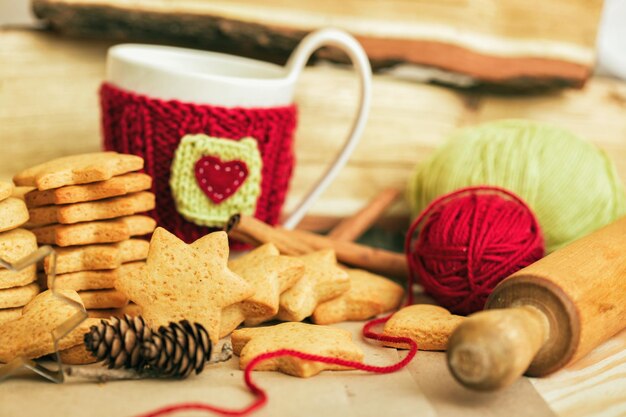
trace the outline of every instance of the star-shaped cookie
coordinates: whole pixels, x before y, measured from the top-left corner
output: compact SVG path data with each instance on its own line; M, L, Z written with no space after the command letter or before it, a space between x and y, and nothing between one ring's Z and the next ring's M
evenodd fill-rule
M76 314L77 309L55 295L49 290L38 295L24 307L21 317L9 322L0 325L0 362L8 363L19 355L29 359L37 358L54 352L54 339L50 333ZM97 320L87 319L66 336L59 340L59 350L67 349L82 343L83 336ZM67 290L57 290L59 294L81 304L81 300L75 291Z
M318 305L313 314L312 319L317 324L330 324L343 321L356 321L365 320L398 307L402 300L404 293L402 286L384 277L365 271L351 268L348 272L350 279L350 290L337 297Z
M246 318L240 303L236 303L226 307L222 310L221 315L219 338L225 337L232 333Z
M222 322L221 335L230 334L244 319L247 326L253 326L273 318L278 312L280 294L293 286L303 276L305 267L301 260L291 257L281 255L275 245L269 243L261 246L241 257L228 263L229 268L249 283L254 289L255 293L249 298L226 309L224 315L232 319ZM239 313L233 310L240 309Z
M338 266L335 254L332 249L326 249L297 257L305 264L305 272L301 279L289 289L280 296L280 306L277 318L284 321L301 321L312 314L318 304L338 296L349 290L350 282L347 272Z
M157 228L152 237L145 267L138 269L135 273L127 274L116 281L116 288L142 308L144 320L154 329L173 321L187 320L200 323L206 328L213 343L218 343L222 308L244 300L253 294L253 289L248 283L228 268L227 264L229 253L228 240L225 232L215 232L207 235L188 245L163 228Z
M234 331L231 338L234 353L240 357L240 369L245 369L249 362L260 354L281 349L289 349L311 354L339 358L351 361L362 362L364 355L360 348L353 342L351 333L345 330L336 328L295 322L290 322L267 327L245 328ZM306 378L317 374L324 370L345 370L349 368L333 364L319 363L288 356L262 361L255 369L263 371L279 371L291 375Z
M115 176L142 169L144 162L142 158L134 155L121 154L114 152L98 152L67 156L54 159L22 171L14 176L13 180L17 186L36 186L40 191L62 187L68 185L91 183L110 179Z

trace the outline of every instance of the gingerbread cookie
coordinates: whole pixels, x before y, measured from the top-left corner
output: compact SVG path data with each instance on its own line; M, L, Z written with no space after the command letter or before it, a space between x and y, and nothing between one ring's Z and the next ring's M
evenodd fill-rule
M25 193L24 198L28 207L35 207L51 205L70 204L97 200L129 194L149 189L152 183L152 179L149 175L141 173L130 173L111 178L111 179L90 184L76 185L72 185L43 191L35 190Z
M0 290L0 309L12 308L17 307L22 307L31 301L38 294L40 289L38 283L33 283L24 286L5 289Z
M45 291L34 298L23 310L22 316L15 320L0 325L0 362L7 363L19 355L32 359L44 356L54 352L54 346L51 332L65 322L77 312L76 308L70 305L49 291ZM88 319L59 341L59 349L63 350L81 344L85 334L91 326L100 321L95 319ZM62 295L80 303L80 300L77 293L73 291L60 290Z
M146 259L148 252L149 242L139 239L130 239L119 242L108 244L98 244L68 247L64 248L55 248L57 255L57 259L56 266L58 274L62 274L81 271L99 270L119 268L122 264ZM50 273L50 259L46 258L44 262L44 266L46 273Z
M99 152L71 156L55 159L25 170L15 175L13 179L17 186L34 186L41 190L46 190L71 185L90 183L107 180L115 176L143 169L143 159L134 155L119 154L115 152Z
M229 308L231 310L223 315L229 319L222 323L221 335L228 334L245 320L247 326L253 326L268 320L278 314L280 294L293 286L304 274L304 264L301 260L291 257L281 256L277 248L269 242L257 248L238 259L229 262L229 268L249 283L254 288L254 294L249 298ZM241 309L240 313L233 312L236 309Z
M343 321L357 321L366 320L380 314L397 308L401 303L404 293L402 286L384 277L363 270L349 269L348 273L350 280L350 290L335 298L318 305L313 313L312 320L317 324L330 324Z
M34 234L27 230L18 228L7 232L0 233L0 257L4 260L12 263L17 261L37 250L37 242ZM0 268L0 289L4 289L26 285L36 280L36 266L32 265L20 271L12 271L4 268Z
M43 244L54 244L61 246L86 245L84 244L118 242L128 239L133 236L140 236L148 234L152 232L156 226L156 222L150 217L139 215L133 215L111 220L104 220L73 224L69 225L52 225L31 229L37 238L38 243Z
M11 196L19 199L25 201L25 195L35 189L34 187L22 186L17 186L19 187L14 187ZM28 208L28 203L27 206Z
M22 307L16 307L18 308L14 308L0 309L0 324L18 319L22 314Z
M14 185L10 182L4 181L0 181L0 201L2 201L6 199L12 195L14 189Z
M160 325L166 325L172 321L179 321L185 319L202 324L208 332L213 343L218 343L222 309L250 297L253 293L251 286L240 277L228 269L227 264L229 253L228 239L225 232L215 232L207 235L188 245L163 228L157 228L153 234L145 267L133 274L128 274L119 278L115 287L142 308L144 318L149 326L156 328Z
M37 269L36 265L31 265L19 271L12 271L5 269L0 269L0 290L12 288L17 287L22 287L37 281Z
M330 249L326 249L297 257L305 264L305 272L299 281L281 295L279 311L277 317L284 321L301 321L313 313L318 304L338 296L349 290L350 282L347 272L338 266L334 251Z
M96 357L92 355L90 351L87 350L84 343L81 343L77 345L61 351L59 352L60 358L62 363L68 365L82 365L89 364L97 362Z
M112 289L106 289L102 290L77 291L86 309L111 309L122 308L128 303L128 299L122 292Z
M416 342L420 350L434 350L441 351L446 350L449 337L456 328L465 318L461 316L453 315L445 308L433 305L423 304L419 304L406 307L395 313L385 324L383 334L388 336L399 337L408 337ZM409 348L406 345L397 343L387 342L382 342L387 346L402 348Z
M120 275L128 274L141 267L146 263L142 262L131 262L120 266L119 268L107 270L93 270L81 271L56 275L54 284L56 289L68 289L77 291L92 290L109 289L114 288L116 281ZM52 276L48 276L47 284L50 288L52 284Z
M360 348L353 342L351 333L345 330L336 328L294 322L296 323L284 323L273 326L254 328L245 328L234 331L231 338L234 353L240 357L240 369L245 369L252 359L260 354L281 349L289 349L311 354L338 358L350 361L361 362L364 356ZM254 370L259 371L280 371L287 374L304 378L316 375L324 370L344 370L349 368L338 365L314 362L288 356L284 356L260 363Z
M149 192L139 192L123 196L102 200L64 205L56 205L33 208L29 209L29 214L30 218L28 223L29 227L40 226L57 223L68 224L108 219L136 214L136 213L145 212L153 209L155 205L155 195Z
M14 229L24 224L28 221L28 211L24 202L24 201L14 197L9 197L0 202L0 232L2 232Z
M87 311L89 317L91 318L108 319L112 317L116 317L121 318L125 315L128 315L132 317L139 316L142 312L140 307L133 303L129 303L123 307L115 309L96 309Z
M219 335L220 339L230 334L243 323L246 317L240 303L230 305L222 310L221 317Z

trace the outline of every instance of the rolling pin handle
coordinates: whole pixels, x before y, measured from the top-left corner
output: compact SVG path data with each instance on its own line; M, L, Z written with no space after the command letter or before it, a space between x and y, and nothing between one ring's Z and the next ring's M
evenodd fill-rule
M543 312L536 307L525 305L519 307L482 311L471 316L456 329L449 340L447 354L448 366L454 377L463 385L469 388L484 391L495 390L509 385L524 373L548 338L549 334L549 323Z

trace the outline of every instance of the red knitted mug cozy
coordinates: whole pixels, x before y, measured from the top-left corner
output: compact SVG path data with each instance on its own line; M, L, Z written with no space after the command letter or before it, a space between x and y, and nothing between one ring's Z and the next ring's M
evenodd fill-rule
M189 243L214 230L185 219L177 210L170 185L170 171L175 152L184 136L192 134L205 134L214 138L238 141L249 136L256 141L262 162L260 189L254 213L255 217L270 224L277 224L286 195L294 164L293 139L297 116L296 105L267 108L229 108L153 98L120 89L106 82L100 89L104 143L104 149L141 156L145 161L144 171L154 179L152 189L156 196L156 208L150 213L160 225Z

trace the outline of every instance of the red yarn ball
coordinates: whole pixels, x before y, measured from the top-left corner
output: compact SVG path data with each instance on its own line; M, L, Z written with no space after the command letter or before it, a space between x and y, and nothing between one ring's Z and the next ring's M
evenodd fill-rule
M413 223L408 233L405 249L412 275L417 276L425 291L444 307L457 314L467 314L483 309L488 296L499 282L511 274L544 257L544 242L537 219L521 198L502 188L482 186L464 188L441 197L430 204Z

